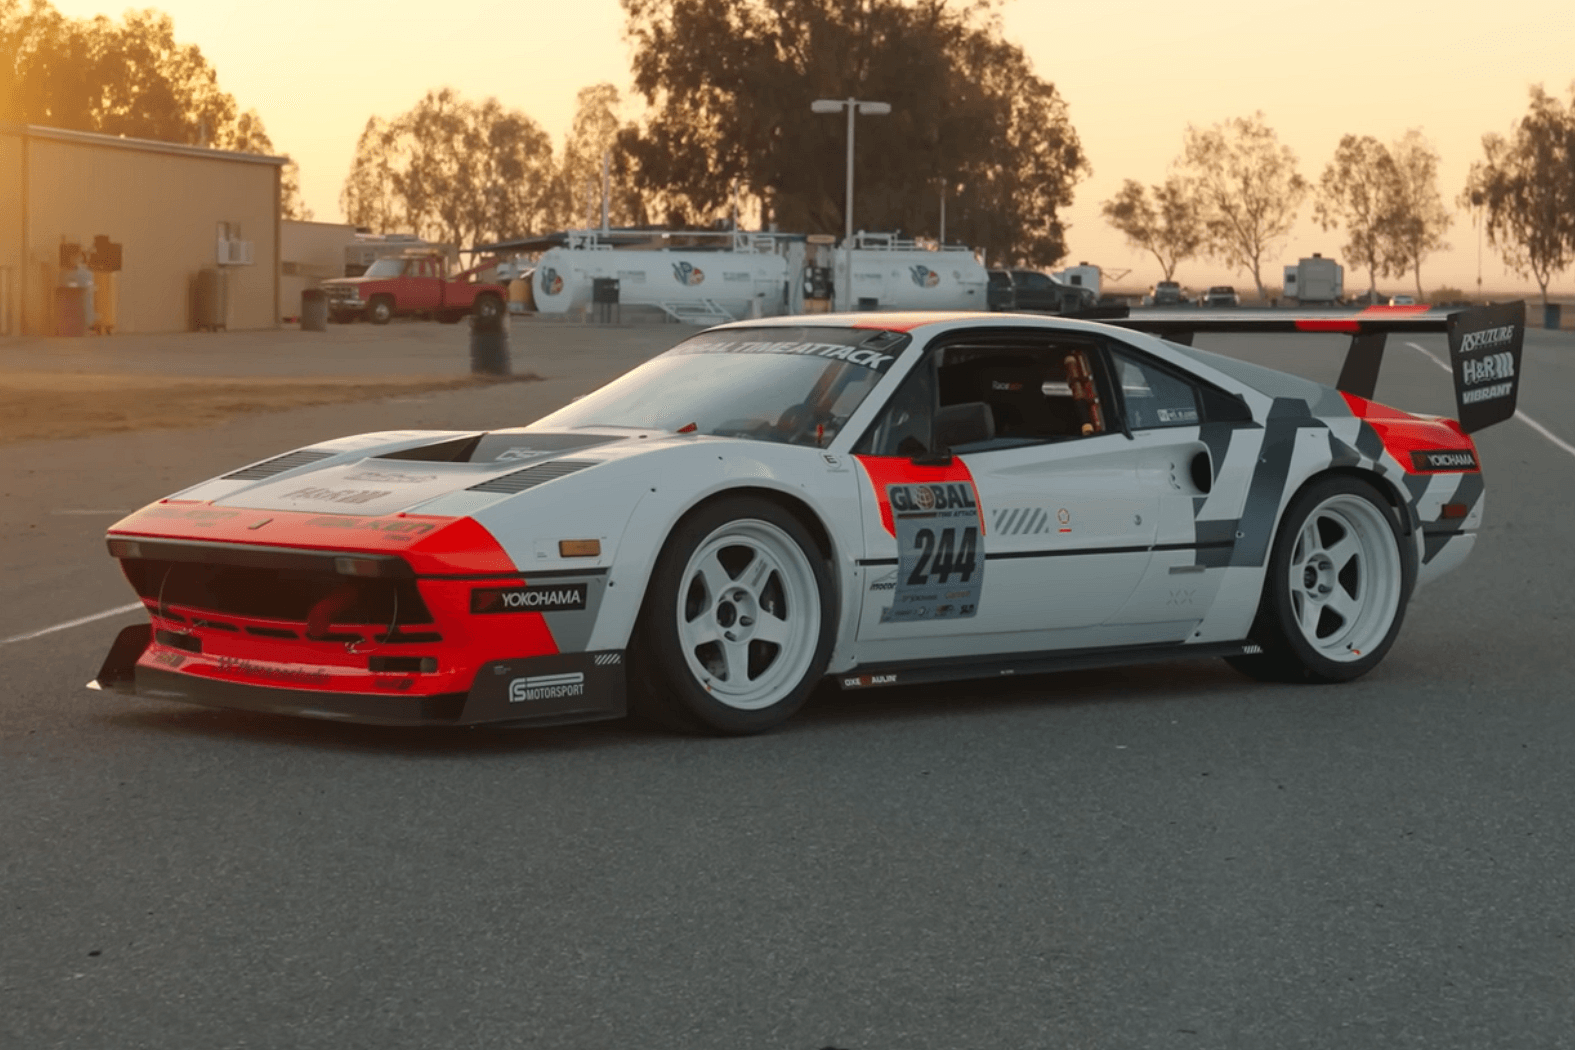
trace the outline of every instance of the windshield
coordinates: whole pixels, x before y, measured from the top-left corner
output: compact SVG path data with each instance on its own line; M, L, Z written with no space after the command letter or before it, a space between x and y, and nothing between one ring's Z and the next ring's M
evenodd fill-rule
M407 261L400 258L386 257L375 260L362 276L377 278L395 277L403 274Z
M613 426L735 437L815 447L828 445L909 341L908 335L884 331L812 327L771 327L706 332L680 344L601 389L532 424L531 430Z

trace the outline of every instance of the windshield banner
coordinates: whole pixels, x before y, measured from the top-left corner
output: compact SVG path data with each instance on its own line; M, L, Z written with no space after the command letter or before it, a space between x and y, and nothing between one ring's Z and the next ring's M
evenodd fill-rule
M694 338L674 348L672 352L686 354L773 354L818 357L823 359L844 361L880 372L885 372L896 358L903 341L891 340L891 332L872 333L862 330L843 333L835 329L827 329L824 335L813 333L818 338L780 339L745 338L746 335L769 335L769 332L731 332ZM852 338L845 342L832 340L844 334Z

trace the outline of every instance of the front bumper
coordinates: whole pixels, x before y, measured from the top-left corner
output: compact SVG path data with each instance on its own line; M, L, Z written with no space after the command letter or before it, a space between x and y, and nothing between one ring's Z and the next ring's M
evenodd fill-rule
M199 673L179 670L180 655L152 646L152 625L142 624L123 629L90 687L149 699L177 701L205 706L376 725L408 726L473 725L545 726L622 718L627 712L623 651L559 654L490 661L480 667L468 692L401 696L400 688L409 688L410 678L391 674L386 680L389 692L370 694L269 685L243 680L247 668L237 667L237 677L222 677L207 666Z

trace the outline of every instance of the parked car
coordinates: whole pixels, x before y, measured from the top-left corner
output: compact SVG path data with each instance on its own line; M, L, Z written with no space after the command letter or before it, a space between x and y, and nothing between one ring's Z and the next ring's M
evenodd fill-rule
M988 270L987 305L991 311L1010 311L1016 309L1016 298L1012 274L1005 270Z
M1095 306L1097 301L1092 289L1063 283L1040 271L1025 269L1013 269L1010 273L1013 284L1015 304L1014 308L1018 310L1064 313Z
M1175 306L1187 304L1189 300L1184 290L1178 282L1170 281L1161 281L1156 283L1145 298L1145 304L1155 306Z
M1240 305L1240 299L1233 286L1211 286L1199 300L1199 305L1206 307L1235 307Z
M1388 305L1393 306L1404 306L1417 305L1417 301L1414 296L1406 295L1396 295L1390 297L1388 301Z
M362 317L374 324L387 324L394 316L411 315L432 317L446 323L455 323L473 311L478 317L497 318L503 314L508 292L503 285L476 280L479 267L449 277L445 258L438 252L407 252L400 256L378 259L359 277L324 280L321 286L327 298L330 321L348 323Z

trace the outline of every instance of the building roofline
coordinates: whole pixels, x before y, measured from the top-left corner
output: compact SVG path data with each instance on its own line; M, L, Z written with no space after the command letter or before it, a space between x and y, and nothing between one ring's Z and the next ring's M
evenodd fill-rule
M147 152L171 154L213 160L259 164L280 167L291 162L289 157L248 153L143 139L64 129L46 126L0 121L0 134L14 135L94 146Z

